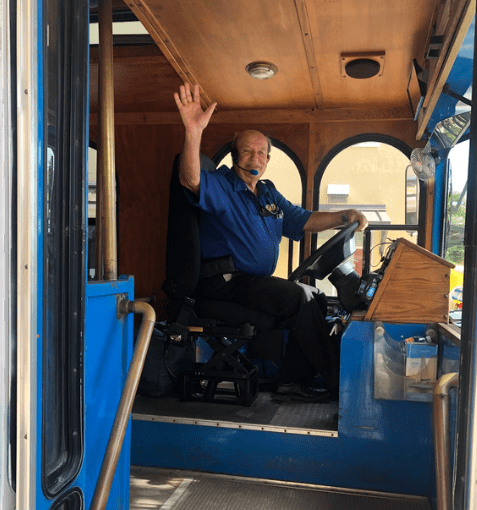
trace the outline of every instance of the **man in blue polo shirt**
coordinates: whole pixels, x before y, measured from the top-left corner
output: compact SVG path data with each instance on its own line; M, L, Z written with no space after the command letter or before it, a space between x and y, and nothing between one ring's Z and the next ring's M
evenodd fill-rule
M307 386L307 381L319 372L326 377L330 390L337 392L339 377L339 361L324 318L326 314L326 296L316 288L271 276L277 263L279 244L283 235L298 242L306 232L318 232L339 226L358 221L360 231L366 227L367 221L362 213L352 209L334 213L309 211L293 205L280 194L269 180L261 180L270 158L271 142L262 133L252 130L242 132L234 139L232 148L233 168L223 167L214 172L202 171L200 163L200 146L202 133L208 124L217 103L212 104L205 112L201 109L198 85L192 93L187 82L174 97L185 127L185 141L181 157L179 176L191 202L201 209L200 222L200 234L202 257L205 262L230 259L230 266L224 266L224 273L201 279L201 291L208 298L233 301L243 305L278 317L281 325L289 330L289 343L279 374L275 398L311 402L328 401L329 394L315 391Z
M250 190L246 183L233 171L223 166L216 171L212 172L202 171L200 179L200 190L198 194L191 196L191 201L200 207L200 232L202 255L204 259L214 258L233 254L235 270L267 277L274 272L278 258L279 245L282 235L297 241L302 238L303 228L312 213L293 205L282 196L269 180L261 180L255 183L255 193ZM257 132L246 131L241 138L252 136ZM263 134L257 137L263 141Z

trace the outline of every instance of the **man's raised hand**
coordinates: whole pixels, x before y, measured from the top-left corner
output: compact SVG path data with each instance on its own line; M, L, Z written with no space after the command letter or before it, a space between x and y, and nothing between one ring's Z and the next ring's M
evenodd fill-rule
M202 131L205 129L209 122L217 103L212 103L204 112L200 103L200 97L199 86L195 83L192 95L189 84L187 82L182 85L181 84L179 93L174 93L174 98L186 130L190 132L198 131Z

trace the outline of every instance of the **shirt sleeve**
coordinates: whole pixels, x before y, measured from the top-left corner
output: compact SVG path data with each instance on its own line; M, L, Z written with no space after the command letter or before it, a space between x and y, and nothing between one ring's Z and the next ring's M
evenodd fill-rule
M223 213L227 206L227 193L220 177L223 172L220 169L213 172L201 169L199 195L196 195L186 188L184 188L188 200L194 205L207 212L215 214Z

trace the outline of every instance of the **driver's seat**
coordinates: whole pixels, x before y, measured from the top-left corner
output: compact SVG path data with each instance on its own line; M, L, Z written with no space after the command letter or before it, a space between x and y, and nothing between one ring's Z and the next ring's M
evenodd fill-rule
M256 399L258 392L258 370L243 353L245 343L251 358L261 358L277 362L281 360L283 352L283 332L278 326L277 318L271 315L244 307L236 303L210 300L199 300L195 294L201 271L201 257L199 231L199 218L200 210L189 202L179 181L178 172L180 155L174 161L170 185L167 244L166 253L166 279L163 288L169 298L167 311L168 335L174 338L181 338L183 342L188 338L203 337L214 351L212 358L206 363L196 365L184 374L181 391L182 400L231 400L228 392L223 397L217 385L224 380L234 384L233 395L237 403L249 405ZM201 154L201 168L210 171L215 171L216 165L210 160ZM208 382L205 387L200 385L204 380ZM228 339L236 340L231 343Z

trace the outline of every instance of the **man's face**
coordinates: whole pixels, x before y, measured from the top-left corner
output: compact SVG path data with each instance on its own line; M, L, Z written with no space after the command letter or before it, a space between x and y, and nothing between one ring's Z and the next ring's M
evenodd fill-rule
M267 138L261 133L256 131L244 131L239 137L237 144L238 157L237 162L239 166L244 168L247 170L254 170L258 171L258 176L253 176L248 172L243 171L235 165L235 170L241 178L247 182L249 179L258 180L266 170L269 159Z

